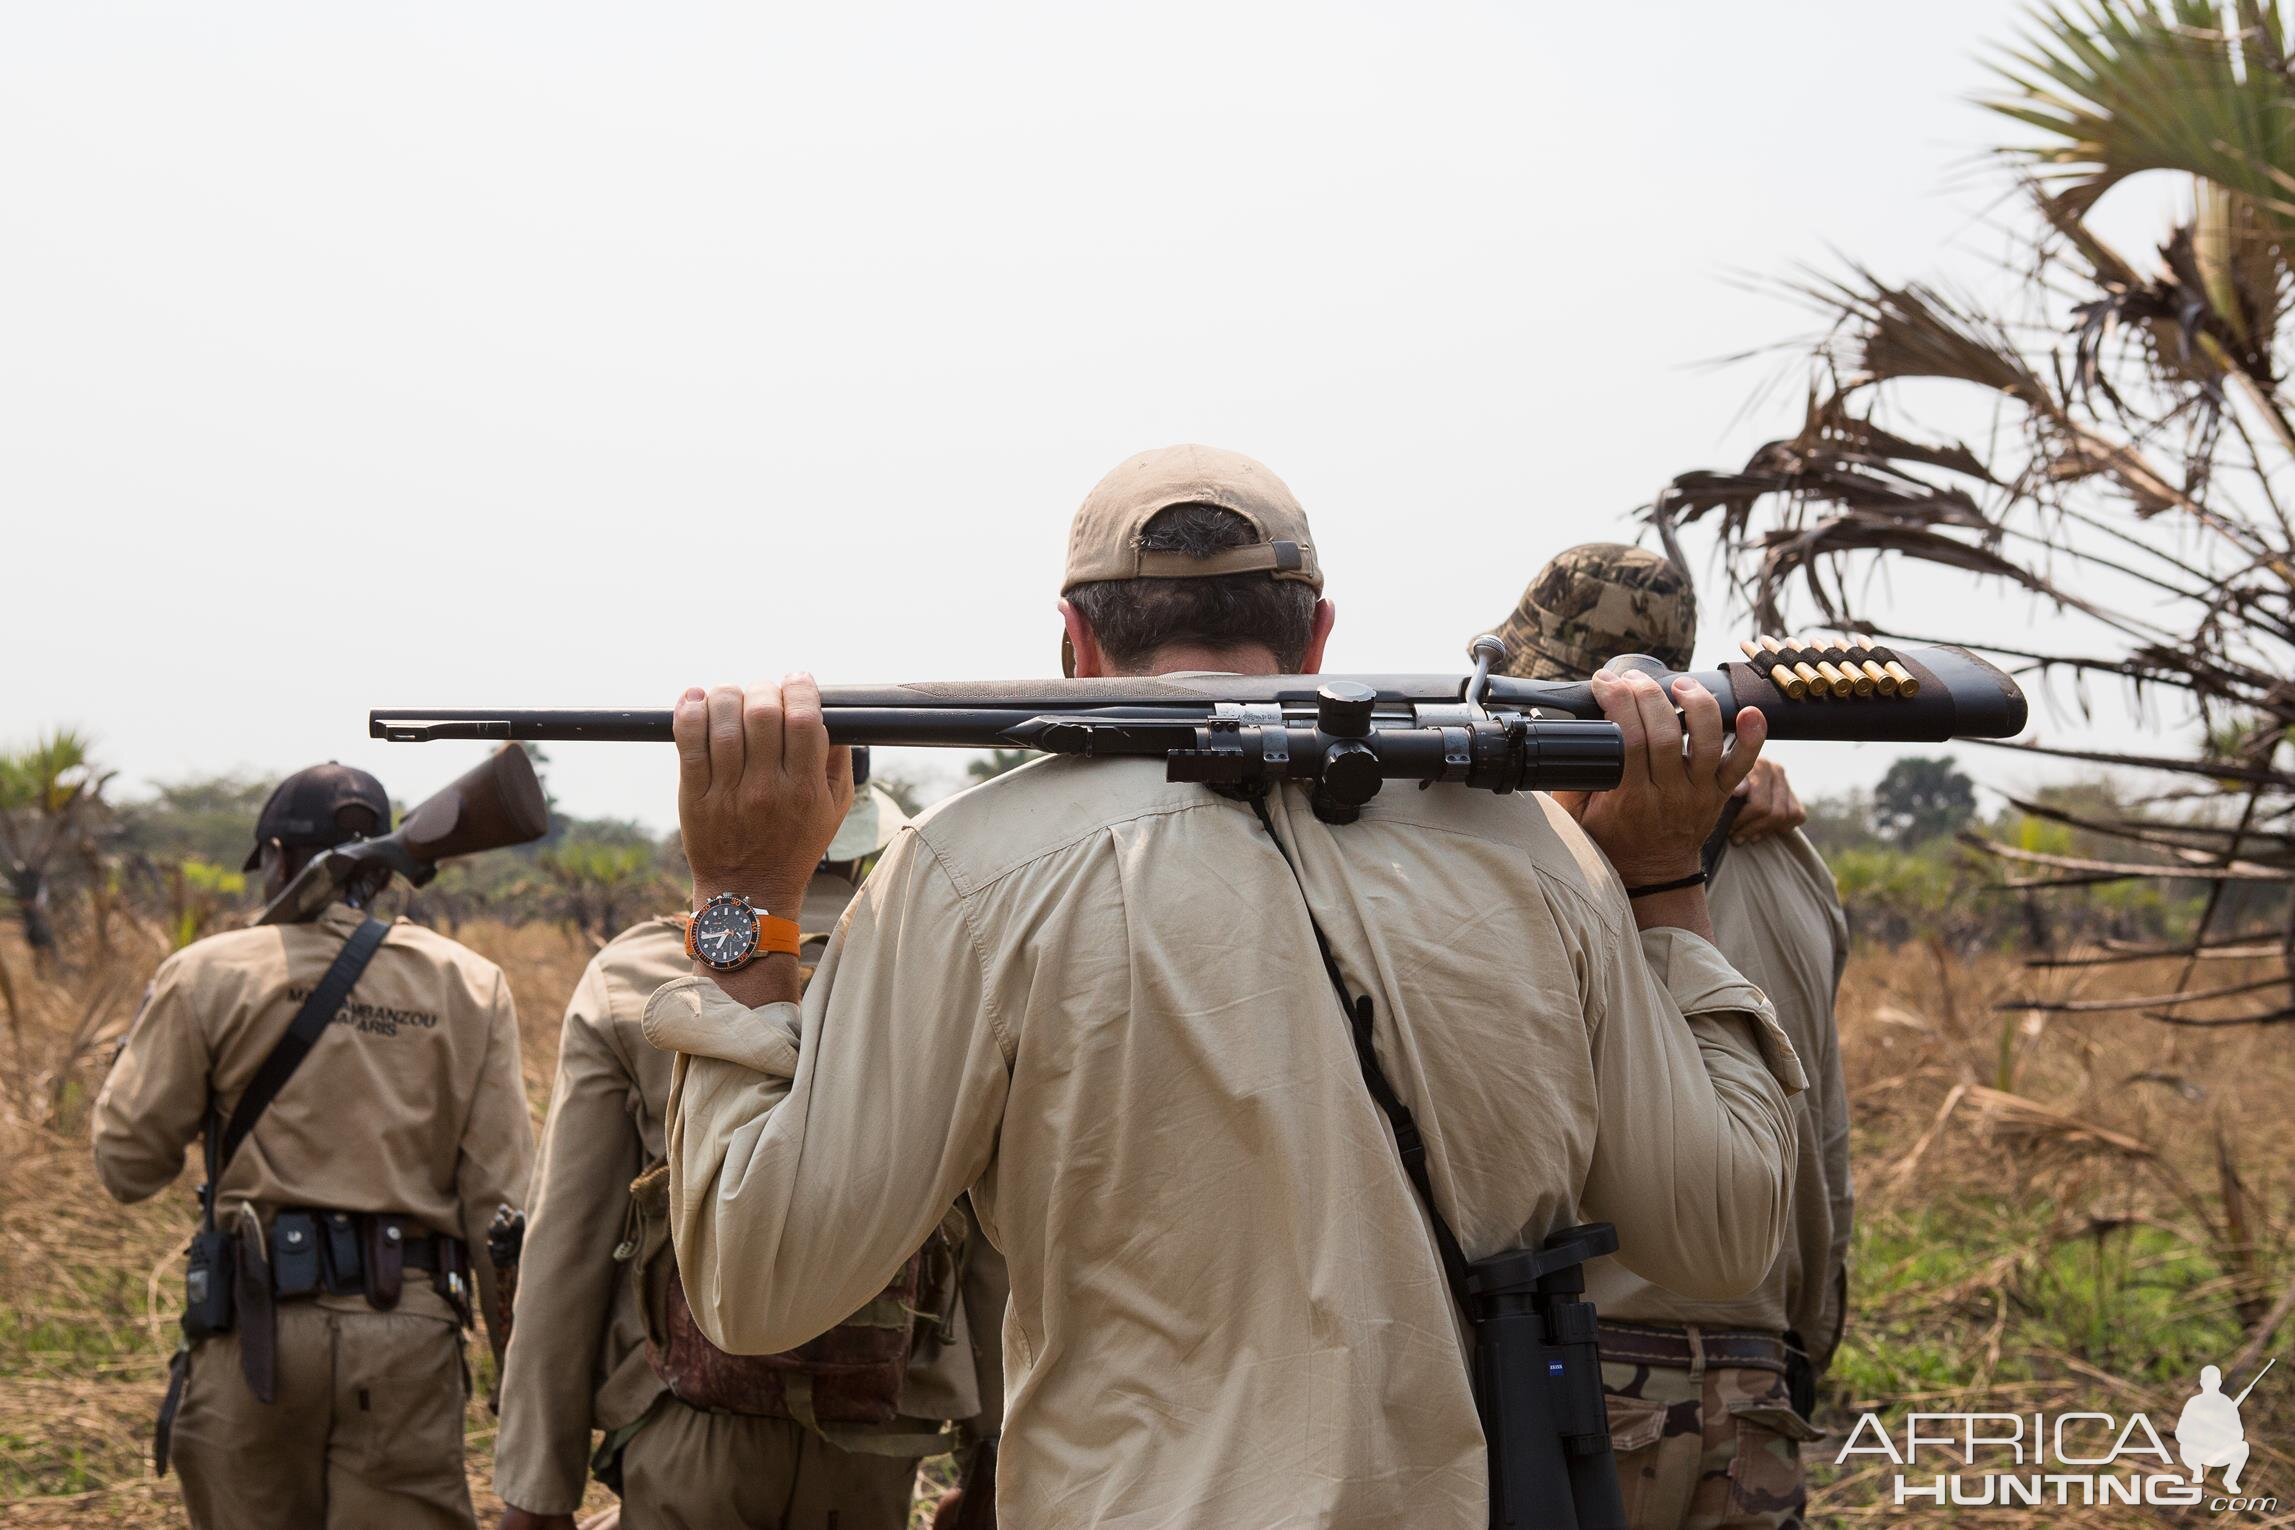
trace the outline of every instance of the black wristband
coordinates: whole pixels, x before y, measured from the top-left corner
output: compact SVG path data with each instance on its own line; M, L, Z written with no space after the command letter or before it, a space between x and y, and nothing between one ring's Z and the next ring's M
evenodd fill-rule
M1626 888L1626 894L1630 900L1652 895L1675 891L1706 884L1710 875L1702 869L1696 872L1668 882Z

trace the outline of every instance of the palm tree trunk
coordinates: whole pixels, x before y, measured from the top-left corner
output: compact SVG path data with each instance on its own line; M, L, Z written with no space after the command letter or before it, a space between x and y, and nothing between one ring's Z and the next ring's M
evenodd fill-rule
M40 958L52 952L55 946L54 930L47 913L48 889L44 869L35 865L19 863L9 867L8 878L27 946Z

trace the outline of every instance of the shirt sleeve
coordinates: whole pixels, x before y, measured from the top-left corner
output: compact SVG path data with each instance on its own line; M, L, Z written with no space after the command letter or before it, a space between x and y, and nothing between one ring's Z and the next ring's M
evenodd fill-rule
M630 1183L643 1169L643 1145L628 1113L634 1083L605 1034L612 1023L609 986L594 962L578 986L565 1014L554 1084L531 1186L513 1329L500 1393L501 1424L495 1459L495 1489L507 1504L545 1515L576 1511L586 1487L597 1371L613 1312L614 1286L627 1272L613 1257L626 1223Z
M652 1044L678 1053L668 1111L672 1227L681 1278L698 1324L712 1341L734 1352L769 1353L796 1347L832 1327L877 1295L990 1161L1010 1082L981 959L961 898L929 846L912 829L902 833L869 878L799 1005L742 1006L706 978L679 979L655 993L644 1028Z
M122 1202L143 1201L172 1183L182 1171L186 1146L197 1136L208 1108L212 1051L188 965L173 957L158 970L93 1108L92 1147L97 1174L109 1193Z
M1591 1041L1599 1112L1596 1141L1583 1196L1585 1215L1617 1227L1620 1261L1638 1276L1696 1300L1725 1300L1753 1288L1765 1275L1784 1237L1789 1214L1795 1137L1786 1100L1806 1084L1801 1067L1765 996L1736 972L1710 943L1687 931L1667 928L1642 932L1639 953L1621 940L1610 945L1593 989Z
M464 1124L456 1174L456 1194L461 1207L462 1237L469 1246L483 1315L490 1325L497 1297L492 1261L486 1255L486 1232L500 1205L521 1206L533 1163L532 1126L522 1078L519 1038L513 999L506 979L496 970L488 1023L488 1042L472 1104Z
M993 1437L1002 1433L1004 1384L1001 1348L1004 1318L1010 1295L1010 1275L1004 1255L991 1244L969 1200L965 1206L972 1236L963 1274L962 1297L973 1347L981 1411L970 1423L975 1437Z
M1831 1214L1832 1241L1824 1273L1823 1299L1810 1328L1802 1331L1816 1370L1822 1375L1839 1343L1845 1325L1847 1264L1853 1233L1854 1197L1851 1168L1849 1111L1835 1012L1839 983L1845 967L1849 942L1844 914L1837 902L1829 906L1833 954L1832 987L1827 993L1822 1056L1811 1060L1811 1093Z

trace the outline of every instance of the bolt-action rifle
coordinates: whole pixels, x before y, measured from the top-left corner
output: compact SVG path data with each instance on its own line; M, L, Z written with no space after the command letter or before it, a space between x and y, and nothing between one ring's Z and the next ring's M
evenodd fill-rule
M1169 779L1245 789L1287 779L1310 783L1315 811L1329 821L1346 822L1389 780L1457 783L1488 790L1605 790L1618 785L1624 759L1619 731L1603 718L1589 684L1524 680L1490 673L1503 645L1489 636L1476 640L1472 675L1253 676L1199 673L1120 678L827 687L821 692L828 732L835 743L908 747L1022 748L1073 755L1164 757ZM1765 639L1743 645L1748 660L1688 674L1716 697L1726 721L1747 705L1763 712L1772 738L1921 741L2012 736L2024 727L2028 707L2013 679L1960 647ZM385 708L370 712L370 736L395 741L447 739L669 741L670 710L435 709ZM1644 654L1613 659L1612 670L1640 669L1668 686L1676 674Z
M255 924L299 923L314 917L346 893L356 901L375 872L395 873L418 887L430 882L442 860L535 841L548 833L547 802L526 751L513 744L502 748L407 813L397 830L370 838L355 839L317 853L256 918Z

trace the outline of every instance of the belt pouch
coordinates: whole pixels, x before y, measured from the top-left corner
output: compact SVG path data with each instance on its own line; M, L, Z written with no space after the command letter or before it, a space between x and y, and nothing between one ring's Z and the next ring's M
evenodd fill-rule
M348 1212L328 1211L321 1218L321 1236L324 1253L324 1286L331 1294L351 1294L363 1290L363 1267L357 1218Z
M375 1214L364 1219L364 1239L365 1295L370 1307L383 1311L393 1310L398 1304L402 1293L405 1234L402 1218Z
M453 1309L462 1326L467 1329L473 1326L472 1269L466 1245L458 1238L440 1236L434 1240L433 1286Z
M192 1237L186 1256L186 1304L180 1320L186 1337L193 1342L229 1331L233 1325L233 1301L236 1265L234 1240L228 1231L206 1225Z
M320 1288L321 1270L318 1220L311 1212L280 1212L273 1220L270 1243L274 1293L281 1298L296 1298L312 1294Z

